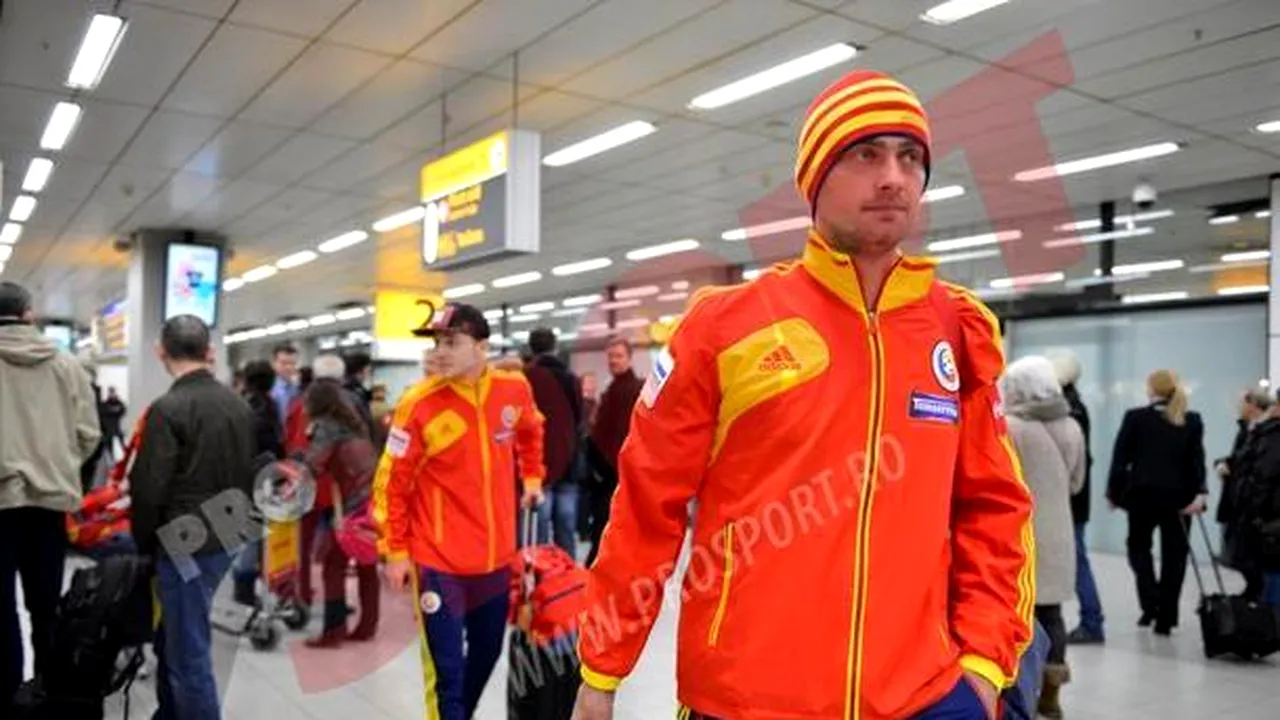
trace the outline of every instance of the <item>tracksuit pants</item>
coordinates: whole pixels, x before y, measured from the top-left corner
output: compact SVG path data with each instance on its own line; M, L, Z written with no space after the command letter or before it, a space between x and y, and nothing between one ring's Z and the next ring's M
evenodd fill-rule
M486 575L454 575L419 566L415 589L424 677L425 702L428 720L470 720L502 651L509 604L509 572L506 568Z
M949 693L931 707L913 716L912 720L987 720L988 715L982 700L966 678L962 678ZM678 716L679 720L716 720L715 718L687 709L682 709Z

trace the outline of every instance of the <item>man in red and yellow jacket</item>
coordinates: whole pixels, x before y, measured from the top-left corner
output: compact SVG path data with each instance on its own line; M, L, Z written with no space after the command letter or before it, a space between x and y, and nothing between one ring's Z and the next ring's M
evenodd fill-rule
M374 520L380 530L381 550L388 560L387 575L393 590L413 586L421 633L427 717L445 720L469 720L501 652L508 609L509 563L516 549L516 500L513 486L517 457L526 505L541 501L543 476L543 422L523 373L494 370L486 365L490 329L482 313L469 305L446 305L432 325L436 338L436 373L409 390L396 409L374 487Z
M934 261L902 256L898 247L917 221L930 163L930 133L924 110L912 91L878 72L858 71L833 84L812 103L802 130L796 177L815 218L802 261L774 268L751 283L696 295L645 386L620 458L620 485L591 580L580 645L584 681L575 715L578 720L612 719L614 690L633 669L662 603L661 583L670 575L686 529L688 501L697 499L689 568L682 587L677 666L681 717L727 720L901 720L907 718L996 718L999 693L1012 685L1022 651L1030 641L1034 600L1032 503L1006 432L995 382L1004 366L997 320L971 293L936 279Z

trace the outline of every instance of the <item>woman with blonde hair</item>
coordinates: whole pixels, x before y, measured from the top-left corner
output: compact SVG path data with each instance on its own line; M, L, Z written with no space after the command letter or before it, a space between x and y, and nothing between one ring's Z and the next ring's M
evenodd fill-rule
M1198 413L1189 410L1186 390L1171 370L1157 370L1147 377L1149 404L1127 411L1117 435L1108 482L1107 496L1112 506L1126 510L1129 519L1128 558L1135 578L1142 615L1138 625L1145 627L1155 624L1155 633L1168 636L1178 624L1179 601L1186 570L1188 547L1189 516L1203 512L1207 504L1206 463L1203 443L1204 425ZM1158 527L1161 537L1161 572L1157 580L1152 553L1153 534Z
M1010 363L999 382L1010 436L1018 453L1025 479L1035 501L1034 530L1036 549L1036 619L1049 635L1050 646L1037 709L1041 716L1055 720L1065 717L1059 702L1060 687L1070 679L1066 659L1068 635L1060 606L1075 594L1076 554L1070 497L1084 486L1086 466L1085 440L1081 427L1071 415L1071 407L1058 380L1054 365L1045 357L1029 356Z

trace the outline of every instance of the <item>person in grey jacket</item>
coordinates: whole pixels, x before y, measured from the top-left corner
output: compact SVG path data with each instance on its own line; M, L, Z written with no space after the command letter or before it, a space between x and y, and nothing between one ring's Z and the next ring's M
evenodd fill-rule
M23 676L24 643L20 635L16 593L17 576L21 576L32 629L31 636L36 672L42 672L54 638L54 613L62 587L66 546L65 513L77 509L82 501L79 468L98 446L101 438L96 401L88 375L79 362L47 339L35 325L31 295L19 285L4 281L0 285L0 717L8 717L9 704Z
M1048 718L1063 718L1063 712L1058 699L1060 686L1068 681L1070 675L1066 660L1067 633L1060 606L1075 593L1076 553L1070 499L1083 488L1086 466L1084 437L1079 425L1071 416L1071 409L1059 383L1052 363L1046 357L1030 356L1010 363L1000 383L1010 435L1021 461L1023 474L1035 500L1034 530L1037 551L1036 564L1036 618L1049 634L1051 643L1039 701L1039 713Z

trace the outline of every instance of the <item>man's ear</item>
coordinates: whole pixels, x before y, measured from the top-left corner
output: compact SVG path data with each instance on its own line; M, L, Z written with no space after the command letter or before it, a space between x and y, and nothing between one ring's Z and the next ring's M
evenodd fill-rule
M153 347L153 351L156 357L163 363L165 362L167 358L161 343L157 342Z

